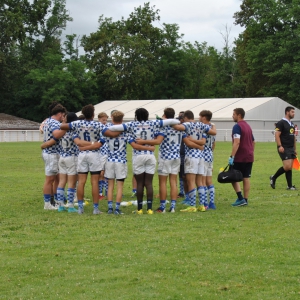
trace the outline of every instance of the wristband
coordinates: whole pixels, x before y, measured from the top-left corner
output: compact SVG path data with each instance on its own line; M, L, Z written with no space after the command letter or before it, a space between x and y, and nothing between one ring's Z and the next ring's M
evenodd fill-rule
M58 138L57 140L54 136L53 139L54 140L57 142L60 140Z

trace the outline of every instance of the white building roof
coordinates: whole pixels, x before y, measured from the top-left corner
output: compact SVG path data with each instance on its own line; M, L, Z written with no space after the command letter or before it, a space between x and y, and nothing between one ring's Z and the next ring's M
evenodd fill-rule
M212 121L232 121L232 113L234 108L242 108L246 111L245 120L250 120L277 121L284 116L284 110L286 106L293 106L277 97L265 97L261 98L246 98L202 99L184 99L162 100L123 100L105 101L95 105L95 120L100 112L105 112L110 116L111 111L116 109L122 111L125 115L123 121L134 120L135 114L135 110L142 107L148 110L149 114L149 119L155 119L156 115L162 116L164 108L169 107L173 107L177 116L180 111L191 110L197 119L201 110L208 110L212 111L213 115ZM300 120L300 110L296 108L295 122ZM81 111L76 114L81 114Z

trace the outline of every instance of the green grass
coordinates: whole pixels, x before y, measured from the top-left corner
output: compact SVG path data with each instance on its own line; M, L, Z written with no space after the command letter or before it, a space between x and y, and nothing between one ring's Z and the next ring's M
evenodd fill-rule
M231 143L217 143L215 154L215 180L217 210L204 213L179 213L181 205L177 205L177 214L131 215L132 207L124 208L125 216L106 215L92 216L92 205L87 206L84 215L61 213L43 210L42 188L44 180L44 169L38 143L0 143L0 204L1 247L0 264L1 275L0 288L0 299L300 299L299 204L299 191L285 191L286 185L284 176L277 180L275 191L270 188L268 179L281 165L274 143L256 143L255 160L251 182L252 186L248 207L232 208L231 203L237 198L230 184L217 184L216 179L219 168L226 165L230 153ZM129 200L131 193L131 172L125 184L125 200ZM293 171L293 183L299 186L300 172ZM91 198L90 184L86 185L86 197ZM100 202L100 209L106 210L105 200ZM154 186L157 195L158 180L155 175ZM160 200L155 199L154 209Z

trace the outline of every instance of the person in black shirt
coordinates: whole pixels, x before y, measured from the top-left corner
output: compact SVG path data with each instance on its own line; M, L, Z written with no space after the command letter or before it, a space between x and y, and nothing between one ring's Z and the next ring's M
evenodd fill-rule
M290 106L285 108L285 117L280 120L276 125L275 132L275 140L277 144L277 150L283 164L283 166L279 168L275 174L270 176L270 184L273 189L275 189L275 185L277 178L281 175L285 173L287 184L287 190L295 190L296 188L292 184L292 169L293 161L297 154L296 151L296 146L295 129L294 125L290 120L294 118L295 112L295 108Z

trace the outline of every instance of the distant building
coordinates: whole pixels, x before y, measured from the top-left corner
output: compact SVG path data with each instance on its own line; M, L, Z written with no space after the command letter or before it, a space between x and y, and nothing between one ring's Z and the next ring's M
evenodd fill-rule
M39 130L39 128L40 124L36 122L17 117L10 115L2 113L0 113L0 130Z

